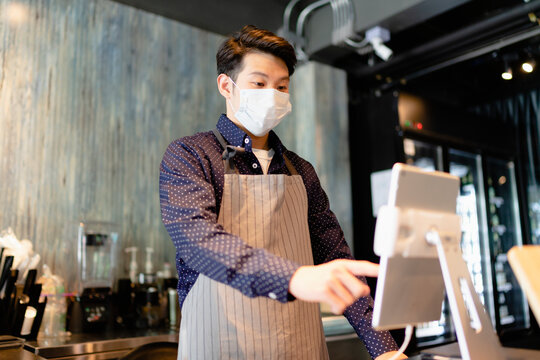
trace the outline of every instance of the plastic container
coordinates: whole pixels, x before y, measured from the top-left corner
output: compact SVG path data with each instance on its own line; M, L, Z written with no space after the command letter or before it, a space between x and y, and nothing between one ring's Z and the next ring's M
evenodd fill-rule
M40 330L38 337L49 337L47 338L66 336L66 322L67 304L64 289L64 283L62 278L52 273L47 265L43 265L43 276L37 281L42 284L42 296L47 296L47 305L46 305Z

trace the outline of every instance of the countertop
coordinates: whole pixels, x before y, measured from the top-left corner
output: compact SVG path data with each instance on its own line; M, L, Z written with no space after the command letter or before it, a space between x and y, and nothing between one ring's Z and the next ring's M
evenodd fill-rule
M45 359L45 358L38 356L30 352L25 350L22 348L19 348L15 349L0 349L0 360L35 360L37 359L41 360Z
M60 357L64 360L71 359L97 360L116 359L126 354L132 349L145 344L160 342L178 342L178 331L165 329L131 330L117 329L105 332L74 334L68 337L48 338L39 338L38 340L25 342L22 348L0 349L0 360L52 359ZM322 318L328 343L338 344L342 337L358 339L344 317L331 316Z
M159 342L178 342L178 332L166 329L160 330L118 330L107 332L95 333L73 334L69 337L62 338L40 339L33 341L29 341L25 342L22 348L12 349L4 349L0 350L0 360L54 359L60 357L65 360L72 359L99 360L112 359L116 359L126 354L132 349L145 344Z

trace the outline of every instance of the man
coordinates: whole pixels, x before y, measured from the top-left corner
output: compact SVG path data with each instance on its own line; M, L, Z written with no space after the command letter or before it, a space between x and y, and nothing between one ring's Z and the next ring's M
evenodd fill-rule
M182 311L179 345L179 359L327 359L328 355L320 317L318 302L327 303L335 314L344 313L366 345L373 358L386 359L397 349L389 333L371 329L372 302L365 279L359 280L356 275L377 276L377 265L362 261L353 261L337 220L329 208L328 198L321 187L313 167L306 161L284 147L272 130L291 110L288 93L290 77L293 73L296 62L294 50L288 42L268 31L247 26L224 42L217 53L218 91L226 100L227 114L221 116L214 131L200 133L174 141L167 149L160 167L160 198L163 221L175 245L179 282L178 289Z

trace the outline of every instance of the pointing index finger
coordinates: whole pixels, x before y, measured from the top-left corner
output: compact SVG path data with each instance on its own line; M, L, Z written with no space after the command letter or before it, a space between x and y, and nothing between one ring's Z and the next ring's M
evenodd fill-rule
M347 260L345 265L348 270L355 275L371 277L377 277L379 273L379 265L368 261L352 260Z

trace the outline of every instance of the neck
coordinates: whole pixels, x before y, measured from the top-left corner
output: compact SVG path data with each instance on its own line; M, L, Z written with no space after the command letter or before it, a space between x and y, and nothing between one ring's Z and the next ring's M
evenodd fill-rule
M268 139L268 134L265 135L261 137L257 137L253 135L248 133L252 140L252 148L258 149L269 150Z

